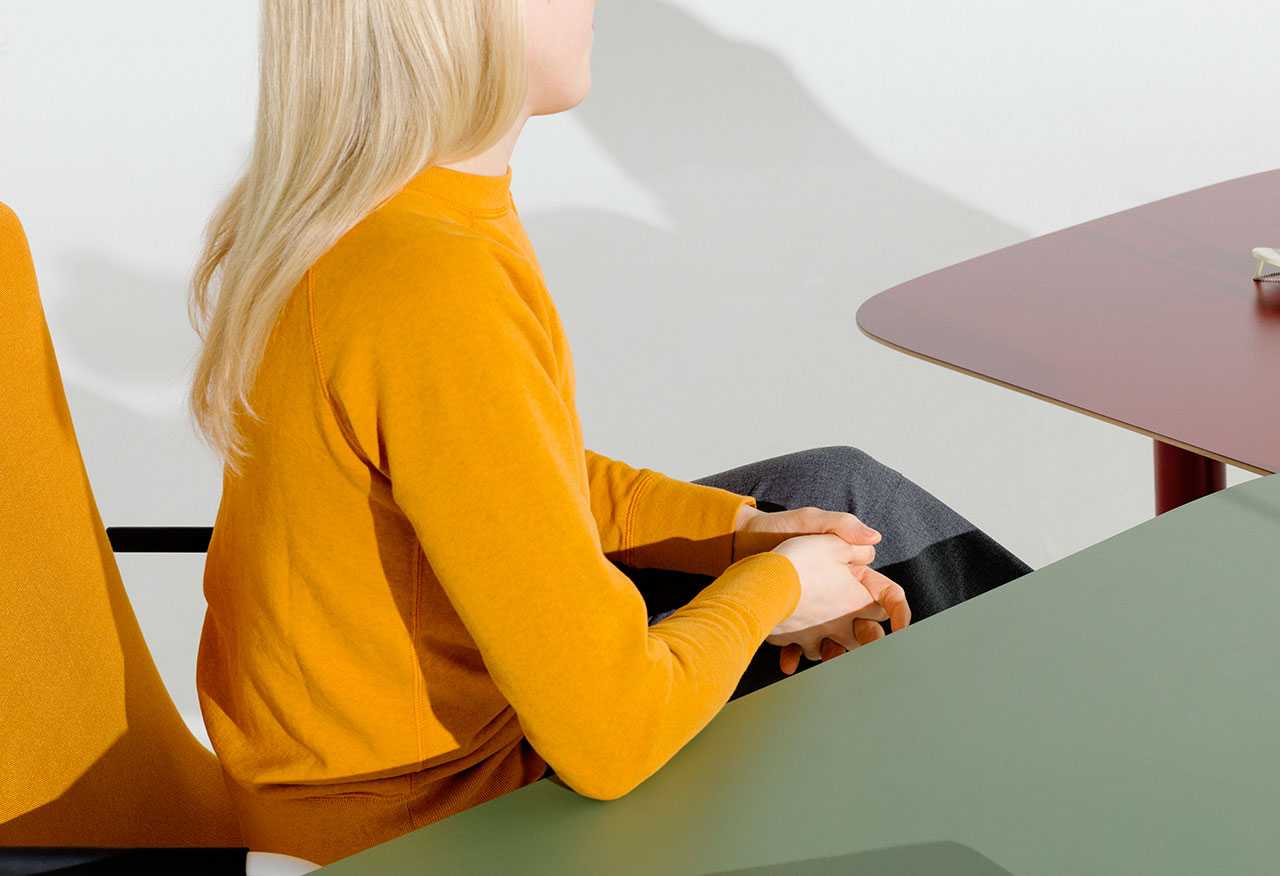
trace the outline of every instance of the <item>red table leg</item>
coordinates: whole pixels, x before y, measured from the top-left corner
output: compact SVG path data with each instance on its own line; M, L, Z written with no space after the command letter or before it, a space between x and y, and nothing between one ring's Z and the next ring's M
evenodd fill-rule
M1154 459L1156 510L1157 515L1214 492L1225 488L1225 467L1224 463L1154 439Z

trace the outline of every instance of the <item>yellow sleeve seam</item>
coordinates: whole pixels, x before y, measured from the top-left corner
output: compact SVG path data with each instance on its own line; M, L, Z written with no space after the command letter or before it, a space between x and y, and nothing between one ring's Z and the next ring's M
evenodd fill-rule
M315 319L315 313L313 289L313 272L309 269L305 275L305 288L307 299L308 320L313 356L313 361L322 394L326 402L330 402L327 380L324 373Z
M309 269L305 275L305 285L308 325L313 355L313 365L322 396L328 411L347 444L361 461L374 468L378 468L377 463L365 452L347 419L345 413L335 401L330 392L323 365L323 360L315 318L314 293L314 271Z
M627 565L634 565L636 547L634 530L636 513L641 498L647 487L654 479L656 472L649 469L643 469L642 474L635 487L624 519L622 561Z

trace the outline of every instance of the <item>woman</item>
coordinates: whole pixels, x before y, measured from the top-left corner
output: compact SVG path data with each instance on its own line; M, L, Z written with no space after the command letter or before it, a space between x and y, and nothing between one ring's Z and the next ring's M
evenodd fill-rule
M205 342L194 378L191 407L202 431L227 464L205 579L208 607L197 666L201 707L251 846L327 862L537 780L551 771L578 793L606 800L625 794L671 758L730 699L796 671L800 660L835 656L907 624L912 602L917 619L1029 571L1024 564L909 480L851 447L826 447L769 459L688 483L583 448L569 345L511 197L509 159L526 118L571 109L587 93L594 2L582 0L347 0L325 4L265 0L259 122L249 167L213 220L193 291L193 319Z

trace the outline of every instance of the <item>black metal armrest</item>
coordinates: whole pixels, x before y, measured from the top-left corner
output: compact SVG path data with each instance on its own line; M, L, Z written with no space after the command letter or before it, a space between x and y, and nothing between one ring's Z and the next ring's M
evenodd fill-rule
M206 553L213 533L211 527L183 527L161 526L157 527L107 527L106 531L113 550L118 553L133 552L187 553ZM0 876L5 876L1 870Z
M248 850L243 848L178 848L114 849L80 848L0 848L0 876L33 876L50 873L83 874L181 874L185 876L245 876Z

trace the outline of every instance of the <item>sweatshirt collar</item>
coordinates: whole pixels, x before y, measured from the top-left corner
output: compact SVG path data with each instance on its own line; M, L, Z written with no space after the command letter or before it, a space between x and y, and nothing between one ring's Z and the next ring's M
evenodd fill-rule
M510 188L512 169L509 163L504 174L496 176L464 172L437 165L430 165L410 180L406 188L426 194L433 195L475 215L497 216L508 211L511 202Z

